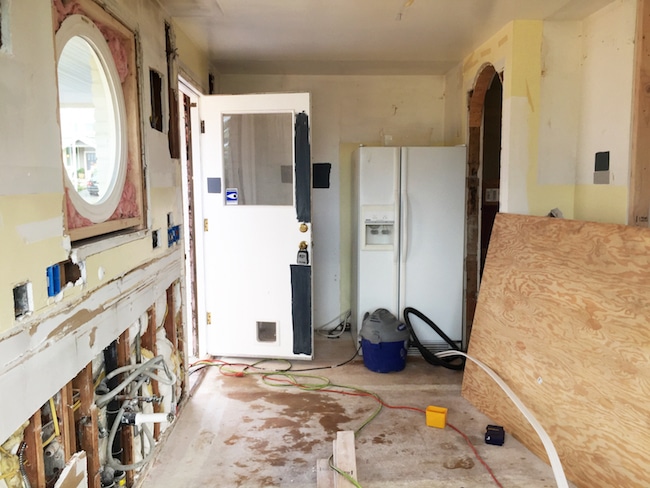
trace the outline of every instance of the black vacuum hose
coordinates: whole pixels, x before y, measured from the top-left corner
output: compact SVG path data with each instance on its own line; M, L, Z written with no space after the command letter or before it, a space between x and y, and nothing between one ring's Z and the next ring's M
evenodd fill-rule
M409 314L415 315L425 322L453 349L458 351L462 351L432 320L418 310L411 307L406 307L403 312L404 320L410 332L411 341L417 348L427 362L433 365L440 366L454 370L463 370L465 362L465 357L440 358L426 348L420 341L416 335L409 318Z

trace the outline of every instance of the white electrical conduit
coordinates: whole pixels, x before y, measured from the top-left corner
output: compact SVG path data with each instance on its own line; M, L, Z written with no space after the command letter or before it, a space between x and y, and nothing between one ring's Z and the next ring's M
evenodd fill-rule
M560 459L552 441L544 429L534 416L505 382L489 367L480 361L460 351L451 350L435 353L439 358L457 356L463 356L476 364L488 374L501 388L519 409L534 429L540 438L544 446L552 468L558 488L569 488L568 482L564 473Z

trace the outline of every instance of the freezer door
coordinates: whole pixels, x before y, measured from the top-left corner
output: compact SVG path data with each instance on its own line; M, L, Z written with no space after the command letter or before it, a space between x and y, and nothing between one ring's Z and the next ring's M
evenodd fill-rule
M362 147L354 154L354 254L352 274L354 289L352 303L352 323L360 330L365 313L371 313L378 308L385 308L398 316L398 282L399 210L397 206L399 195L399 149L387 147Z
M402 226L400 240L400 318L405 307L413 307L425 314L453 340L461 340L462 334L463 266L464 232L464 208L466 152L465 147L406 147L401 149L401 214ZM411 316L416 334L424 344L444 343L442 339L427 325L415 317Z

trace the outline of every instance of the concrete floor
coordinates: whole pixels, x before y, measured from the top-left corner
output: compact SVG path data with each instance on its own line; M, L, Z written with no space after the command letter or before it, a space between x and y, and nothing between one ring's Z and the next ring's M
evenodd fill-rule
M210 367L184 408L148 471L140 476L139 486L144 488L191 487L316 487L316 460L332 455L332 442L338 430L356 430L377 407L374 399L321 392L309 392L287 387L272 387L264 384L259 376L227 377L220 374L217 368ZM461 436L450 428L440 429L427 426L422 413L384 408L376 418L359 433L356 440L356 457L359 483L363 488L436 487L472 488L497 486ZM533 455L512 437L507 436L504 446L487 445L484 441L485 427L492 422L460 396L462 373L432 366L417 357L408 357L404 371L382 375L368 370L360 357L345 366L311 372L330 379L333 383L358 387L377 393L386 403L425 409L430 404L449 408L447 420L466 434L504 487L539 488L556 486L550 467ZM337 339L317 337L314 362L294 362L294 370L342 363L354 355L355 348L350 334Z

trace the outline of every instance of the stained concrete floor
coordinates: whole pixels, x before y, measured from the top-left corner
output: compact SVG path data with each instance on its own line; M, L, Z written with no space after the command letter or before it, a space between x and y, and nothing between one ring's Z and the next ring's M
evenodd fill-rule
M357 430L378 405L373 399L322 392L301 391L290 387L274 387L266 385L259 376L229 377L221 375L217 368L209 367L201 379L147 472L141 475L138 484L140 488L215 487L316 487L316 467L318 459L330 457L337 430ZM378 416L359 433L356 439L356 457L359 483L363 488L438 487L472 488L497 486L462 437L450 428L440 429L426 426L424 414L418 412L384 408ZM447 420L465 433L505 488L543 488L556 486L551 469L508 434L504 446L487 445L484 441L485 427L492 422L460 396L462 373L432 366L420 358L408 356L405 370L396 373L382 374L369 371L359 357L344 366L310 372L327 378L337 384L359 387L377 393L386 403L425 409L429 405L448 407ZM294 362L294 370L339 364L354 355L355 347L349 333L337 339L316 338L314 362ZM264 367L284 367L279 364L268 364Z

